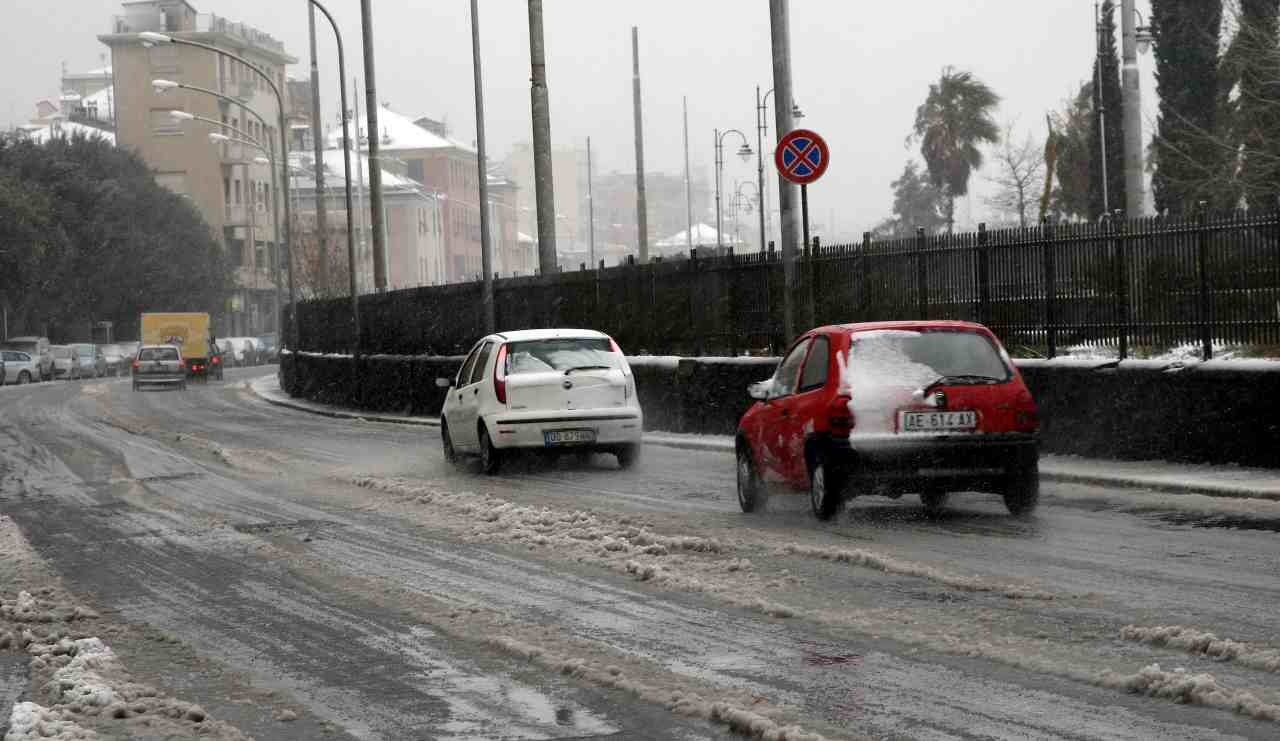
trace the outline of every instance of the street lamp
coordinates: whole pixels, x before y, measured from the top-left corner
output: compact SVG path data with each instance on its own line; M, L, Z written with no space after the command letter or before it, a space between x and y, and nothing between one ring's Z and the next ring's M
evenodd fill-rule
M278 127L282 153L288 153L286 113L284 102L284 97L275 81L258 67L242 57L212 45L192 40L149 31L138 33L138 40L146 47L164 44L175 44L202 49L239 63L265 81L276 98L278 106ZM299 340L298 321L298 310L293 275L293 265L290 230L290 206L288 198L288 180L287 175L283 178L284 184L283 196L285 213L283 235L288 257L287 268L288 275L294 350Z
M270 128L265 118L251 108L245 106L239 101L229 96L217 91L166 79L154 79L152 83L153 89L160 96L171 90L182 89L210 96L241 108L256 118L265 131ZM282 327L279 327L283 302L281 294L282 290L279 271L279 259L273 259L272 264L272 278L275 288L277 330L283 338ZM195 120L194 116L181 111L171 111L171 117L184 121ZM275 218L273 239L278 249L281 237L278 220ZM273 165L271 172L273 192L278 192L277 174ZM269 139L268 145L274 155L275 142ZM278 208L273 195L273 210Z
M716 199L717 248L723 248L722 228L721 189L723 162L723 139L730 134L736 134L742 139L742 144L736 153L742 158L744 162L748 161L753 152L749 145L746 135L736 129L732 129L722 132L716 128L714 135L715 141Z
M760 196L760 205L759 214L761 251L766 249L767 217L767 208L765 202L765 188L763 158L763 139L767 132L767 109L769 96L775 91L771 89L761 96L759 86L756 86L756 94L757 132L758 144L757 151L758 189ZM805 117L803 112L793 100L792 111L792 120L799 120Z

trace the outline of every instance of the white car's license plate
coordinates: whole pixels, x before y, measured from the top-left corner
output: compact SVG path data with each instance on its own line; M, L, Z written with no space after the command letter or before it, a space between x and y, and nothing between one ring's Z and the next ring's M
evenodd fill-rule
M588 443L594 443L596 439L596 434L594 430L586 429L576 429L572 430L566 430L544 431L544 441L547 446L579 444Z
M968 432L976 429L976 411L945 411L943 412L899 412L899 433L944 432Z

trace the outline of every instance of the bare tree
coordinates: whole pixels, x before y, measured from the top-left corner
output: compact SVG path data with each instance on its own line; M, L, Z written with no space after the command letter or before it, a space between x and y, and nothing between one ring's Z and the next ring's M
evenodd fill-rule
M997 187L995 193L985 199L986 204L1011 220L1016 219L1021 227L1028 226L1028 213L1038 206L1038 190L1042 187L1044 168L1044 145L1029 134L1025 138L1019 139L1015 130L1015 123L1011 121L1005 124L1001 142L991 156L997 168L997 174L987 179Z

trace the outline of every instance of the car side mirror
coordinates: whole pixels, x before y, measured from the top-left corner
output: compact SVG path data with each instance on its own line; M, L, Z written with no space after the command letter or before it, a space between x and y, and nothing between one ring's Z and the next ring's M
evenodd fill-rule
M772 378L748 385L748 394L752 399L759 400L768 400L770 391L772 387Z
M448 389L453 387L453 382L451 379L442 377L435 380L436 386L441 389Z

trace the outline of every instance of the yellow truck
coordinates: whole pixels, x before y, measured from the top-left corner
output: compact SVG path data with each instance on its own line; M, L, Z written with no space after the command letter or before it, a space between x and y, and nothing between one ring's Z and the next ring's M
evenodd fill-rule
M213 336L209 314L196 312L180 313L145 313L141 315L140 339L143 345L176 345L179 349L189 376L206 380L211 377L222 380L223 375L220 355Z

